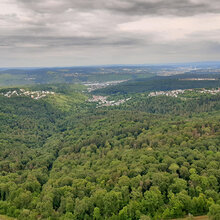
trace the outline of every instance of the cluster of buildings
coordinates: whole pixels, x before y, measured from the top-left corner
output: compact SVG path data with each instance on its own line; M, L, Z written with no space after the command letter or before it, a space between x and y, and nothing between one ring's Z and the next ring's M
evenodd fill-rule
M104 88L111 85L116 85L123 82L128 81L126 80L117 80L119 81L115 81L101 82L87 83L83 84L85 85L89 88L87 88L88 92L91 92L98 89Z
M95 102L97 103L97 107L112 106L114 106L122 104L131 99L132 98L123 99L116 101L112 100L110 101L106 99L109 97L105 96L97 96L93 95L92 99L87 100L90 102Z
M177 90L165 91L161 91L151 92L148 96L152 97L155 96L166 95L164 96L178 97L179 94L183 94L185 91L186 90L179 89Z
M184 78L179 80L186 81L214 81L219 79L213 78Z
M33 99L40 99L47 96L48 95L55 95L55 93L54 92L46 91L27 91L23 89L18 89L20 90L12 90L14 91L9 90L8 92L4 93L0 93L2 95L9 98L13 96L24 96L31 97Z
M198 92L203 93L208 94L206 93L210 94L213 94L214 95L218 93L220 93L220 88L216 89L212 89L208 90L207 89L203 89L200 91Z
M186 91L196 91L200 93L207 94L207 93L210 94L216 95L214 94L220 93L220 88L216 89L212 89L206 90L208 89L202 89L198 90L188 89L182 90L182 89L167 91L158 91L149 93L148 97L149 96L150 97L163 95L165 96L178 97L179 94L183 94Z

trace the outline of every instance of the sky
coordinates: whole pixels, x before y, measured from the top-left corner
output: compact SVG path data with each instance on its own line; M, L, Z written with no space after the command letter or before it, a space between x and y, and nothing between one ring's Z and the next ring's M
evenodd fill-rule
M0 67L17 67L24 66L28 67L39 66L71 66L94 65L117 64L148 64L204 61L220 61L220 0L0 0Z

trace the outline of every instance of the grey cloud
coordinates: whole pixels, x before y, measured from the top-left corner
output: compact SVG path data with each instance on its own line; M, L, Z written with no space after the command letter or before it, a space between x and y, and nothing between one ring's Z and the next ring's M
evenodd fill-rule
M126 13L130 15L170 15L187 16L194 15L202 13L219 13L220 11L220 2L218 1L212 0L201 3L193 3L188 0L161 0L156 2L152 1L151 2L145 1L134 1L134 4L127 8L115 8L113 9L117 11Z
M211 0L207 1L199 0L195 1L191 0L145 0L112 0L108 1L104 0L59 0L55 1L41 0L16 0L22 4L26 7L40 13L61 13L69 9L84 11L99 10L104 10L116 13L122 13L129 16L134 15L175 15L184 16L193 15L201 13L220 13L220 2L217 0Z
M46 49L55 49L71 47L83 47L85 48L96 45L97 47L108 46L117 46L117 47L130 45L136 46L141 44L142 40L140 39L128 37L114 37L110 38L98 37L51 37L43 36L39 37L29 36L24 36L18 35L20 36L8 36L7 38L0 36L0 43L1 41L0 47L21 48L32 49L30 50L35 49L37 48L45 50Z
M37 64L41 62L45 64L48 56L60 58L49 61L57 63L66 61L71 62L71 57L79 61L83 56L88 64L109 63L108 59L115 63L120 62L147 63L147 59L151 59L155 61L160 58L166 60L174 58L174 55L182 57L187 57L187 53L191 54L197 53L200 58L205 50L217 54L216 57L220 56L219 50L219 44L212 40L212 35L218 37L220 32L212 31L198 32L188 36L187 41L170 42L166 44L161 41L153 41L157 38L155 31L143 33L123 31L119 28L120 24L127 23L140 20L145 17L159 17L166 18L172 15L171 17L191 17L211 13L216 14L220 14L220 0L111 0L13 0L18 8L18 12L12 12L0 14L0 60L6 60L5 55L6 53L8 58L8 63L24 62L20 57L23 56L31 63L31 57L37 57ZM9 57L18 58L11 61ZM165 56L173 53L173 57L169 56ZM152 26L155 24L148 24Z

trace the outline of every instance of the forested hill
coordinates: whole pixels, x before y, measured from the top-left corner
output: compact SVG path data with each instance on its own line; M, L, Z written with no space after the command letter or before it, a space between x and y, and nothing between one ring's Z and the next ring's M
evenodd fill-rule
M4 69L0 69L0 86L11 86L36 84L57 83L74 83L97 82L95 81L101 82L117 80L126 80L135 78L148 77L155 75L160 67L144 66L83 66L81 67L66 67L58 68L60 67L42 68L32 68ZM174 69L171 66L170 69Z
M5 88L0 90L0 214L14 217L20 220L52 220L95 219L126 220L151 219L156 220L180 218L189 215L208 215L215 220L219 219L220 201L220 119L219 94L203 93L197 90L186 92L177 97L158 96L150 97L148 93L134 93L128 101L117 106L105 107L97 106L98 103L88 102L92 95L86 91L86 87L79 85L66 84L52 85L38 85L31 87Z
M202 63L162 64L154 65L118 65L96 66L86 66L64 67L30 68L0 68L0 86L4 86L33 85L39 84L62 83L82 83L101 82L114 81L127 80L144 79L155 76L168 76L184 74L200 74L204 75L215 74L219 74L220 62L204 62Z
M119 94L140 93L152 91L164 91L180 89L206 88L215 88L220 87L220 74L180 74L182 75L166 76L155 76L150 78L130 80L119 85L110 86L106 88L100 89L97 90L92 93L96 94L102 94L106 95Z

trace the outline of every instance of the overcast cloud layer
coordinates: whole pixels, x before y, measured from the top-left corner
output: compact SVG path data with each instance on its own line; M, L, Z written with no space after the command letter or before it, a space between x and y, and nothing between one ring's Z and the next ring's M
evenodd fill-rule
M220 0L185 0L0 0L0 67L11 66L71 66L75 65L120 64L177 62L220 60Z

